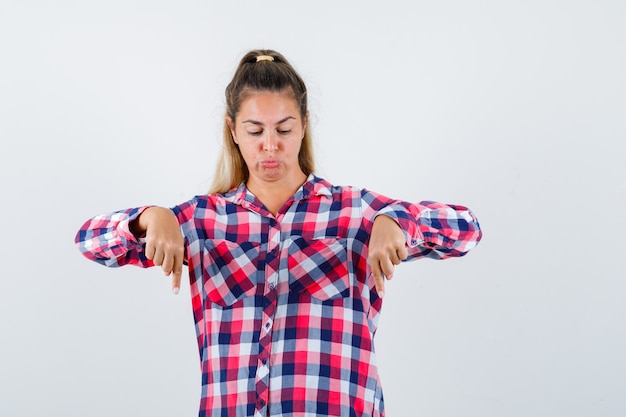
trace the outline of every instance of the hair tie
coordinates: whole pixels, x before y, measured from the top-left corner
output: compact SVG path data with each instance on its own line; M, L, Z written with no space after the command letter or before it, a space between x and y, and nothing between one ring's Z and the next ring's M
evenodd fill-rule
M269 55L258 55L260 56L256 56L256 61L257 63L261 61L274 61L274 57Z

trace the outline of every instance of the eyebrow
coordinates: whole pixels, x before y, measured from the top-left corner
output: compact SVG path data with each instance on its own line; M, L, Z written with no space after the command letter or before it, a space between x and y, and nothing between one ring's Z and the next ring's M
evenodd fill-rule
M256 125L261 126L264 124L259 121L249 119L241 122L242 123L250 123ZM278 125L279 125L285 122L290 119L292 119L296 120L296 118L292 116L288 116L280 120L275 124Z

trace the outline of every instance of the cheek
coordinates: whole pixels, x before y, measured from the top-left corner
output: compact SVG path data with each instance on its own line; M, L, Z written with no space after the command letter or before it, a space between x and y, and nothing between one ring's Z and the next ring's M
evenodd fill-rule
M255 157L258 153L258 150L253 146L250 145L252 144L247 144L243 147L240 143L239 148L242 156L244 160L247 164L251 163L255 158Z
M298 141L294 141L294 142L291 146L291 152L297 155L299 154L302 145L302 141L300 140L296 140Z

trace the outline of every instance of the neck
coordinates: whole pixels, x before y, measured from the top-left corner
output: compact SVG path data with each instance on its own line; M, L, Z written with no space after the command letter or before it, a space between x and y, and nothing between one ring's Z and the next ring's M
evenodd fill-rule
M273 215L276 215L280 209L295 193L302 185L306 181L307 177L303 172L302 174L288 178L284 178L275 182L261 181L253 178L249 178L246 184L248 189L254 194Z

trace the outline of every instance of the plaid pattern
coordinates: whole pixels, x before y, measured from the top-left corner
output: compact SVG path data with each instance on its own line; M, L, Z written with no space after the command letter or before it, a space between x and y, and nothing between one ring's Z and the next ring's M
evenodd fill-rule
M405 232L411 260L425 257L437 259L463 255L478 243L482 234L476 219L466 207L429 202L414 204L393 200L370 191L347 187L336 187L312 175L274 218L244 185L223 195L199 196L172 209L178 219L184 237L202 374L202 394L199 416L331 416L384 417L384 407L373 342L382 301L377 295L367 261L367 245L374 218L381 213L394 218ZM143 253L143 242L129 233L128 224L143 211L143 207L113 213L88 220L78 233L75 241L87 258L111 267L129 264L146 267L153 266Z

